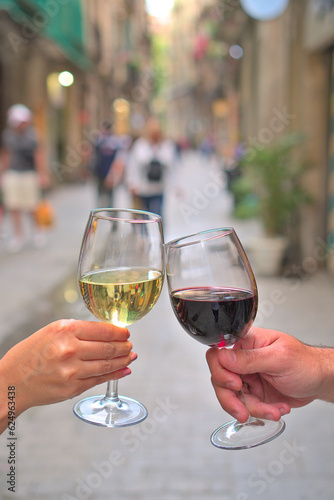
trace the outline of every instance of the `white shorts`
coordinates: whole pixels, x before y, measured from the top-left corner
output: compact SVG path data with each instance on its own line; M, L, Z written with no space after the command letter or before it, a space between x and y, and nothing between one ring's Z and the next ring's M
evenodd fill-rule
M34 171L20 172L11 170L7 170L3 176L3 182L2 186L4 207L8 210L30 211L33 212L40 200L40 190L38 180L38 174Z

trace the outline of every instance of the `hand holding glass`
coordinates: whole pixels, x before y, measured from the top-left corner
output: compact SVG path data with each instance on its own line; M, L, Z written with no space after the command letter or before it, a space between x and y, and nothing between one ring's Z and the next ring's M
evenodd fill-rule
M252 325L257 312L258 296L256 281L244 250L233 228L222 228L202 232L166 243L167 265L167 280L172 307L179 322L189 335L205 345L218 348L231 348L246 334ZM282 432L285 426L283 421L276 422L250 417L246 423L242 424L236 421L229 422L216 430L211 437L211 443L220 448L229 449L240 449L253 447L271 440ZM244 393L240 390L240 396L245 403Z
M162 289L164 273L164 257L163 234L161 217L153 213L126 209L97 209L91 211L83 239L78 266L78 277L81 294L87 307L99 320L123 327L130 325L147 314L157 302ZM118 395L118 380L112 385L108 382L106 395L89 397L76 403L73 410L79 418L92 424L109 427L121 427L139 423L148 416L145 406L131 398Z

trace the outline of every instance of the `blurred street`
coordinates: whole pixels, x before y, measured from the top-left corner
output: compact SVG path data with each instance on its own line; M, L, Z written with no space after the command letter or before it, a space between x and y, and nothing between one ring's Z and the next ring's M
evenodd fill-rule
M334 438L334 405L316 402L285 417L287 429L278 439L261 447L242 451L225 451L214 448L210 442L210 434L230 417L221 409L213 391L205 358L205 347L193 341L179 326L171 311L166 286L157 305L145 318L130 328L131 338L139 358L131 367L133 374L120 382L120 393L140 400L148 409L150 417L139 425L122 429L107 429L85 424L72 414L73 401L29 410L17 420L17 489L15 495L7 490L8 434L4 432L0 441L0 499L35 500L247 500L251 499L290 500L332 500L334 460L331 444ZM81 240L89 211L95 204L95 185L87 184L65 184L50 193L50 200L56 212L57 223L49 233L46 247L42 249L26 248L21 253L10 255L5 251L10 229L6 218L2 221L0 246L1 291L0 334L1 356L12 345L48 322L63 317L93 319L78 296L75 275ZM332 276L320 270L315 256L303 260L300 278L258 278L260 305L256 324L285 331L308 343L334 345L333 324L334 283ZM218 163L190 150L179 164L175 182L171 183L166 199L164 223L166 240L200 230L233 224L246 248L248 239L261 231L257 221L236 221L231 215L232 202ZM131 201L122 186L116 194L116 205L129 206ZM103 394L105 386L92 389L88 394ZM279 305L275 299L278 290L281 298Z

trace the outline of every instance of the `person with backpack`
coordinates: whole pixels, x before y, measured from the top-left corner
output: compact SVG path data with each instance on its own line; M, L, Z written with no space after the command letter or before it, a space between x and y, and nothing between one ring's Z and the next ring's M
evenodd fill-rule
M146 123L146 134L136 140L132 147L128 158L127 167L126 179L128 187L136 203L136 207L161 215L163 210L163 200L168 174L172 168L175 157L175 146L172 141L163 138L159 120L155 117L150 117Z
M124 148L120 137L113 133L113 126L111 121L104 120L101 132L94 145L93 158L93 164L92 169L97 181L97 205L102 208L107 207L112 207L114 200L114 189L121 181L124 169Z

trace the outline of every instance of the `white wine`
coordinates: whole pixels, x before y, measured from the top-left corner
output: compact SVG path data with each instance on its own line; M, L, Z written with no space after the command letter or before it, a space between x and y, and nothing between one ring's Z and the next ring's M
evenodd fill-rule
M151 310L159 298L163 282L163 275L161 271L144 268L117 268L92 271L82 276L79 281L81 293L88 309L100 320L111 323L117 326L127 326L139 320Z

